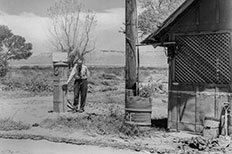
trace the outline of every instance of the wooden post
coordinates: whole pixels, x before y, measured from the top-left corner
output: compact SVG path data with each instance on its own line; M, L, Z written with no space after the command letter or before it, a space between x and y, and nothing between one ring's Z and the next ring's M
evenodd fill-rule
M125 70L126 86L125 84L126 91L129 90L133 90L134 96L137 92L137 88L138 88L136 85L137 78L136 67L136 51L137 33L137 7L136 0L127 0L125 1L126 17L125 21L126 27L126 54L125 61L126 59L125 66Z

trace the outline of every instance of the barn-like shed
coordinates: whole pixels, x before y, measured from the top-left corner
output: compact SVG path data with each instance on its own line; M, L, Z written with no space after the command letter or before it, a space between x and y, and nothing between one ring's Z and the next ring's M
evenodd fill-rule
M160 28L145 39L142 43L155 46L162 46L167 48L167 52L169 67L169 85L168 108L168 127L169 129L190 131L198 133L202 132L204 124L205 117L211 117L220 118L221 112L224 102L231 102L232 69L232 50L231 46L232 26L232 0L186 0L163 24Z

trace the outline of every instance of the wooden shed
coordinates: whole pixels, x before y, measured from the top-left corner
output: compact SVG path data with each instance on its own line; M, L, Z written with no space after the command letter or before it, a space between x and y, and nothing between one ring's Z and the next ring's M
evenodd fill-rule
M160 28L145 39L142 43L155 46L162 46L166 48L167 52L169 68L169 85L168 108L168 127L169 129L189 131L201 133L203 129L205 117L211 117L220 118L223 105L226 101L231 103L232 67L232 48L231 44L232 28L232 0L186 0L163 24Z

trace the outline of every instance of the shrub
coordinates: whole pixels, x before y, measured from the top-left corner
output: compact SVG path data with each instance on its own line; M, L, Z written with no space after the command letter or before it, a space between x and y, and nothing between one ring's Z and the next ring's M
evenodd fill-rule
M6 78L2 79L2 84L6 85L7 87L6 91L7 90L14 90L21 89L26 91L35 92L44 92L44 91L48 92L52 92L52 86L50 82L46 79L40 78L41 77L31 78L23 78L17 77L15 78Z
M8 63L0 60L0 77L2 77L6 76L6 75L8 71Z
M23 122L18 122L14 121L10 118L6 118L4 119L0 119L0 130L3 131L19 130L27 130L31 127L30 126L22 123Z
M151 97L151 96L154 92L153 86L152 85L149 85L141 87L141 89L139 91L139 96L141 97L145 97L146 98Z
M127 136L133 137L136 136L140 136L141 134L138 126L134 125L127 124L123 124L120 128L120 130L119 128L120 132Z
M13 70L14 74L12 75L7 75L6 77L2 78L1 79L1 83L6 86L3 90L16 90L21 89L27 91L36 93L47 92L51 92L53 91L52 80L50 71L38 70Z
M84 115L80 114L74 117L72 115L71 117L67 116L60 116L56 119L46 119L40 123L40 126L44 128L53 129L57 129L61 128L61 130L68 130L66 129L75 130L84 130L102 135L111 134L117 134L121 133L119 131L123 123L123 115L122 111L118 108L111 106L108 113L102 114L89 113Z

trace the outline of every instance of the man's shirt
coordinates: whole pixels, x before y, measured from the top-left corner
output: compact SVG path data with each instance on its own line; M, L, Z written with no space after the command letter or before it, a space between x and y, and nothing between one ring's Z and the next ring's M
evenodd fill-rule
M67 83L69 83L75 76L75 79L87 79L89 76L89 72L88 68L84 65L82 63L82 66L80 72L78 72L78 69L77 64L75 64L69 76Z

